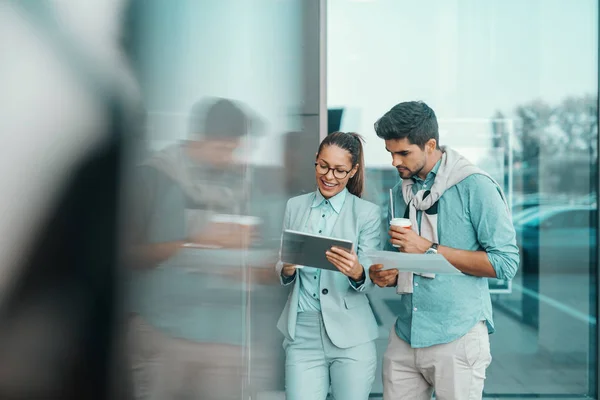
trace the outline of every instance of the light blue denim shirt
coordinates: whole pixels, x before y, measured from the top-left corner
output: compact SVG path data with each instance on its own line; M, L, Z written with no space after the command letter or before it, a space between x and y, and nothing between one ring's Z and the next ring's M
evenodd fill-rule
M324 198L318 189L311 207L310 214L305 227L305 232L318 235L326 236L330 236L333 228L346 198L347 189L345 187L342 191L328 200ZM320 284L320 269L307 266L299 270L300 286L298 312L311 311L321 311L319 286Z
M494 332L491 301L487 278L464 275L445 275L437 274L434 280L414 275L413 294L401 295L397 311L396 334L414 348L420 348L451 342L463 336L479 321L486 321L490 333ZM518 268L519 258L515 231L509 214L496 184L485 175L475 174L468 177L461 182L445 191L438 202L438 237L441 245L453 248L473 251L484 250L499 279L509 280L513 278ZM402 217L407 206L402 198L401 181L393 188L395 217ZM439 161L424 181L415 176L413 188L414 193L423 188L431 188L440 165ZM385 248L390 251L398 251L387 241ZM419 211L417 217L419 226L423 211Z

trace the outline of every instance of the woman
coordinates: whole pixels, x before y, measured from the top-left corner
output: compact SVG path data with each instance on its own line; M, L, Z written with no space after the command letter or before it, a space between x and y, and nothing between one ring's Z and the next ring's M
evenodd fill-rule
M330 386L333 398L340 400L367 400L371 389L376 369L376 351L374 341L378 335L377 324L365 293L372 285L368 275L369 264L364 252L380 248L380 208L360 198L363 192L364 164L361 137L354 133L335 132L326 137L319 147L315 163L317 191L290 199L287 204L284 220L284 228L353 241L355 250L351 253L334 247L327 252L327 258L340 272L307 267L299 268L294 265L277 263L277 271L283 285L294 285L277 326L285 337L284 346L286 353L286 399L291 400L325 400Z

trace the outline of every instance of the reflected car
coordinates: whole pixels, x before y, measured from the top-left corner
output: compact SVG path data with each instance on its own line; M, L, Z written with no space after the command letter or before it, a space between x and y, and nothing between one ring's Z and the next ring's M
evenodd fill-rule
M540 212L540 207L530 207L532 208L527 208L512 214L512 220L515 227L520 224L520 222Z
M516 213L518 213L537 208L540 206L545 206L562 205L569 204L569 198L563 195L553 195L538 193L533 194L524 195L515 195L511 208Z
M528 212L520 215L514 223L518 242L522 253L523 273L537 273L541 268L548 272L576 272L587 273L595 264L595 251L597 232L598 216L596 207L589 205L539 206Z

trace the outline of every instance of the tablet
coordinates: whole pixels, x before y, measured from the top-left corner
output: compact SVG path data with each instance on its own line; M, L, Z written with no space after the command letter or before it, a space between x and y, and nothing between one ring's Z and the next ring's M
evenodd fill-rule
M353 245L352 241L336 238L315 235L297 231L289 230L284 230L283 235L282 244L281 261L285 263L294 264L300 266L307 266L335 271L339 271L334 265L327 260L325 252L334 246L342 248L352 252Z

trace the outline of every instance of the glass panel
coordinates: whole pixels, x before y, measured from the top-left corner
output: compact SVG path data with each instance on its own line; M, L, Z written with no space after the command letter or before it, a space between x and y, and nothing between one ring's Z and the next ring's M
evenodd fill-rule
M439 123L441 144L453 147L490 174L502 185L510 203L521 256L521 267L511 283L490 280L496 331L491 337L493 361L488 369L485 392L489 396L596 396L597 334L596 305L597 259L597 151L598 7L595 1L438 0L423 2L396 0L328 0L328 84L329 130L356 131L367 137L366 153L368 198L387 209L389 190L399 180L381 140L374 135L373 123L394 105L406 100L423 100L435 110ZM392 289L378 289L369 294L380 325L380 336L377 345L380 357L386 347L389 330L394 322L397 298ZM382 393L381 381L376 378L373 393Z
M283 390L283 337L275 326L288 294L274 273L286 200L303 188L296 172L310 170L308 177L314 177L314 156L319 131L309 129L303 117L304 75L301 1L256 0L181 1L143 0L134 2L131 44L136 56L134 62L146 109L144 137L135 144L137 158L132 186L134 194L127 215L134 232L130 251L135 262L129 289L132 317L132 354L136 398L185 399L223 399L260 398L261 393Z

